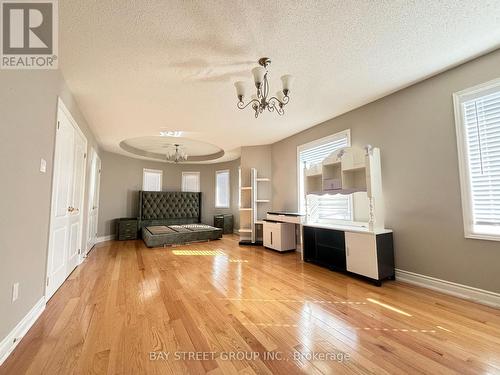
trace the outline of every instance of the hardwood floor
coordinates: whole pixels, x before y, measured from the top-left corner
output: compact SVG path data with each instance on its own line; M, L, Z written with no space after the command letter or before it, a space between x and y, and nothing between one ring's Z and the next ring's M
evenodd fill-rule
M282 254L256 247L239 247L235 235L222 240L163 249L147 249L141 241L109 242L98 245L82 265L78 267L49 302L44 313L0 369L0 374L204 374L289 374L300 373L319 374L366 373L385 374L473 374L500 373L500 311L399 282L389 282L378 288L367 283L302 262L296 253Z

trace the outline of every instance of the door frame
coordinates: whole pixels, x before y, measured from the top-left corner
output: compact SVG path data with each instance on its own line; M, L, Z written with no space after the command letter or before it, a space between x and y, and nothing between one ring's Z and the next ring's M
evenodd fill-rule
M53 223L52 216L53 218L54 191L56 183L54 170L55 166L55 152L57 141L57 128L59 119L58 114L60 109L65 114L76 132L83 138L85 151L83 171L83 187L80 198L83 205L84 205L86 181L87 165L88 157L87 159L88 143L87 138L78 125L78 124L64 103L61 97L58 97L57 103L56 114L54 145L54 158L52 162L52 175L51 200L49 222L49 239L47 249L45 280L44 296L47 303L47 282L49 275L49 269L50 249ZM79 239L79 243L82 250L79 255L77 267L83 260L83 236L84 210L82 210L79 221L80 228Z
M97 152L94 147L91 147L89 153L88 159L90 163L90 171L92 171L93 163L96 162L96 168L97 166L97 160L99 160L99 171L96 172L97 179L94 182L94 187L90 185L92 181L92 176L90 176L89 181L87 199L88 202L87 207L87 229L85 239L85 250L81 256L86 257L89 252L93 247L96 243L90 246L88 240L90 232L91 211L94 203L90 201L91 190L95 187L95 191L97 194L97 199L99 202L100 190L100 170L102 167L102 162ZM97 210L96 216L96 220L98 224L99 210ZM97 241L97 234L96 239Z

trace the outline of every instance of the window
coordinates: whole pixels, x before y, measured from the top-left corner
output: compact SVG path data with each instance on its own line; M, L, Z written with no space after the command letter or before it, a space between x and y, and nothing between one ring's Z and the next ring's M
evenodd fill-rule
M222 170L220 171L216 171L216 176L215 207L220 208L230 208L230 177L229 170Z
M162 176L163 172L161 170L143 169L143 190L146 191L161 191L162 189Z
M200 192L200 172L182 172L182 191L187 192Z
M346 130L339 133L334 134L303 145L298 146L297 151L298 192L299 212L306 212L306 204L304 194L304 167L320 162L333 152L341 148L350 146L350 130ZM352 220L352 199L351 195L320 195L316 196L308 196L308 213L312 221L321 222L327 222L337 220Z
M461 187L465 237L495 240L500 240L500 79L454 94L455 115Z

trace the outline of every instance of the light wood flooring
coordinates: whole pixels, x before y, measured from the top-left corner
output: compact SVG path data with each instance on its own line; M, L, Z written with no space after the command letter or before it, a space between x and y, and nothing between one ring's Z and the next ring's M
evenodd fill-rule
M403 283L391 281L378 288L366 282L302 262L298 253L282 254L258 247L238 247L237 236L226 236L223 240L169 248L147 249L141 241L108 242L97 245L82 265L78 267L48 303L43 314L0 369L0 374L205 374L341 374L345 373L366 374L500 374L500 311Z

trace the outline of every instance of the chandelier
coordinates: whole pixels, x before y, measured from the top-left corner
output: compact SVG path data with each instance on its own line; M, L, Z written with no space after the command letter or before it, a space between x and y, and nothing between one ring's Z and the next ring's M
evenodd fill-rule
M270 112L276 112L280 115L284 115L284 111L283 107L289 102L289 97L290 87L293 82L294 77L290 75L285 75L281 77L283 87L282 91L278 91L275 96L269 96L268 67L272 61L268 58L264 57L258 60L259 66L252 69L252 72L257 90L256 94L252 95L250 101L245 104L243 100L245 92L244 82L240 81L236 82L235 84L238 100L237 106L239 109L243 109L251 105L252 108L255 112L256 119L266 108Z
M176 163L180 162L187 161L188 157L186 153L183 150L179 150L179 144L175 144L175 151L173 151L173 150L166 154L166 160L170 162Z

